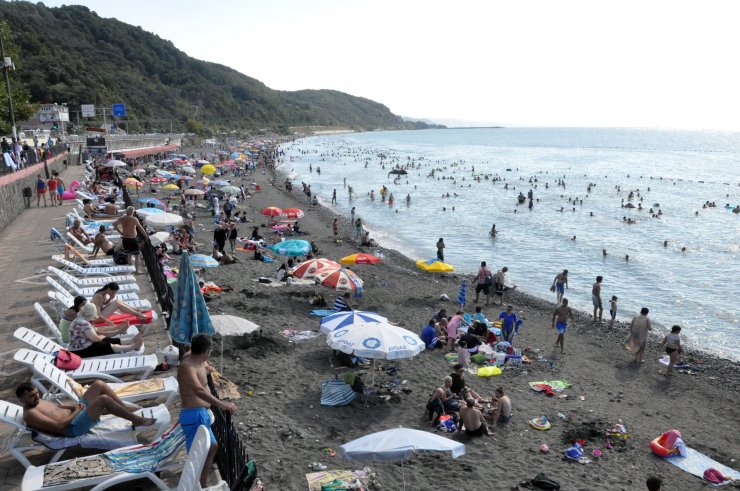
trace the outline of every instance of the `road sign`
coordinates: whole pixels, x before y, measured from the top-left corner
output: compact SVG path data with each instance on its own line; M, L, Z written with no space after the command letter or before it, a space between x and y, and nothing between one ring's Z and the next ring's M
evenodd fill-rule
M95 117L95 105L93 104L82 104L81 107L81 111L82 117Z
M125 117L126 115L126 109L125 104L121 103L117 104L113 104L112 107L113 116L116 117Z

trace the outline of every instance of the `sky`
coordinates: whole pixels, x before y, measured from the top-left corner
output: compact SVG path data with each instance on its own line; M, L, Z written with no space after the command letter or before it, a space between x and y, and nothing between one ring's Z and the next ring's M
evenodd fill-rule
M388 106L395 114L456 125L653 127L740 131L740 68L736 51L740 43L740 1L576 0L461 1L411 0L146 0L79 0L102 17L113 17L161 36L194 58L225 64L279 90L332 89L375 100ZM44 1L50 7L71 2Z

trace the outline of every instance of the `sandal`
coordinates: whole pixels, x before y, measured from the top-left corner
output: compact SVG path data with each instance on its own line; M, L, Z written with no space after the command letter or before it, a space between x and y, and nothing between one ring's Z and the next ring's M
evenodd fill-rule
M322 450L325 456L334 457L336 456L336 451L335 451L332 449L327 447Z

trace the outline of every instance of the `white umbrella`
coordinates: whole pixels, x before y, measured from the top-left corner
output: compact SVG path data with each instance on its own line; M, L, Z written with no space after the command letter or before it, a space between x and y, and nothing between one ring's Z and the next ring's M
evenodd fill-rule
M197 189L188 189L184 191L185 196L186 195L193 196L201 196L205 194L205 192L201 190Z
M405 490L405 478L403 464L403 460L418 452L440 452L449 453L453 459L465 454L465 445L453 440L430 432L400 427L367 435L340 446L338 453L348 460L366 461L401 461L403 485Z
M218 267L219 265L218 261L211 256L200 254L192 254L190 257L190 262L192 267L209 268Z
M168 241L170 238L170 234L167 232L157 232L149 236L150 241L153 246L157 246L163 243Z
M146 223L153 227L167 228L165 227L173 226L177 227L183 224L183 219L181 216L170 213L161 213L148 216L145 219Z
M158 166L154 164L150 164L146 167L151 170L158 169Z
M262 331L260 326L248 320L238 317L230 315L215 315L210 318L215 331L223 337L230 336L240 336ZM222 338L221 343L220 372L223 373L223 349L224 341Z
M119 160L111 160L103 164L104 167L112 168L121 167L125 167L129 166L126 163Z
M147 170L139 168L132 171L133 174L145 174Z
M183 172L190 173L195 173L196 171L192 166L186 165L181 167L181 171Z
M342 311L322 318L320 322L320 333L328 334L337 329L345 327L350 327L364 323L378 323L382 322L387 323L388 319L374 312L356 311Z

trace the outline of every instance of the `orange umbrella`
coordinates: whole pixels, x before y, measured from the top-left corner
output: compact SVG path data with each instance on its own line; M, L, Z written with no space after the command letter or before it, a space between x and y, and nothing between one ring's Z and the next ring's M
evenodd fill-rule
M151 183L160 183L167 182L167 179L163 177L155 177L150 180Z
M293 276L301 278L309 279L317 275L322 272L332 270L338 270L342 266L334 261L323 258L318 258L303 262L294 268L292 272Z
M305 215L303 211L297 208L287 208L282 210L282 214L288 218L301 218Z
M283 210L279 208L275 207L270 207L263 209L261 213L264 215L271 216L271 217L278 216L283 214Z
M330 287L339 291L353 291L362 290L363 282L356 274L349 270L342 268L341 269L327 270L322 271L317 274L316 278L320 281L321 285Z
M339 261L343 264L377 264L381 262L381 259L376 256L369 254L363 253L359 253L344 257Z

